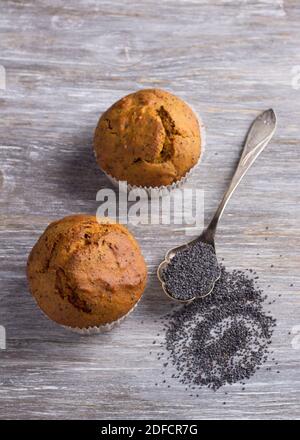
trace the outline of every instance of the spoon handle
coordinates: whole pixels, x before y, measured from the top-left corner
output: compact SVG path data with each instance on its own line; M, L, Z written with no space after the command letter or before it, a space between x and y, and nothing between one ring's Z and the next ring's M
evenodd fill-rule
M264 149L271 139L276 129L276 117L275 113L271 108L258 116L254 121L248 133L242 153L237 167L230 184L221 201L211 221L205 231L203 232L202 237L209 243L214 244L214 239L218 223L231 196L245 174L259 155Z

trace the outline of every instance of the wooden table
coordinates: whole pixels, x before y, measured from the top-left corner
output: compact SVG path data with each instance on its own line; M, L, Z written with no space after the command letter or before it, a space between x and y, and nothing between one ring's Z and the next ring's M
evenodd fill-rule
M2 80L0 94L0 184L1 188L0 257L0 325L5 327L7 338L6 350L0 349L0 418L176 419L223 418L298 419L300 414L300 342L296 339L300 332L300 273L300 150L299 146L300 120L300 54L300 5L298 0L145 0L141 1L49 0L1 0L0 5L0 60ZM158 225L129 226L139 240L149 268L149 283L142 302L136 310L118 329L102 336L82 337L62 329L43 316L28 292L25 274L26 259L33 244L50 221L76 212L95 213L99 204L96 200L97 190L111 185L96 165L91 148L93 131L100 114L117 99L135 89L157 87L171 91L189 102L202 117L207 129L207 145L201 166L185 186L203 189L205 193L205 219L211 215L228 183L240 152L245 133L251 121L262 110L274 106L280 122L276 136L246 177L234 196L221 222L217 242L219 256L224 258L228 268L252 268L258 271L261 285L275 303L269 306L278 322L273 341L273 348L278 366L270 372L266 370L271 360L247 384L244 392L239 385L225 387L217 392L201 389L198 398L190 396L180 384L154 387L163 369L152 343L159 330L158 318L170 310L171 304L163 295L154 272L166 250L187 240L183 227ZM3 67L6 72L6 90L4 90Z

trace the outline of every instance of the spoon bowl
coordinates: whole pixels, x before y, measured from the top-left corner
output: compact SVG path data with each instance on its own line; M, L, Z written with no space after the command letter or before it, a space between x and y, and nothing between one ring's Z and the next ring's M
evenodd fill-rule
M201 241L206 244L212 245L215 255L216 254L214 241L209 241L205 229L200 236L193 240L189 242L179 246L173 248L168 251L167 252L164 259L158 267L157 272L157 276L162 286L164 293L170 298L178 302L183 303L189 303L193 301L197 298L203 298L209 295L213 291L215 284L219 279L221 274L221 270L212 280L210 286L207 291L198 294L193 296L187 300L178 299L173 296L168 290L164 281L164 272L166 268L172 259L177 253L189 248L194 245L198 242Z

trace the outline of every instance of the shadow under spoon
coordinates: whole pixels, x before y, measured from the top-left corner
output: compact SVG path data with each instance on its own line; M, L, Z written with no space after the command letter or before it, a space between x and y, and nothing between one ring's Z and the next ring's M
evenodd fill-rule
M245 174L270 141L276 129L277 122L275 112L271 109L265 111L256 118L252 124L247 135L244 147L238 164L229 186L207 228L203 230L200 236L193 240L183 245L171 249L166 253L165 258L158 267L157 274L159 280L166 295L177 301L184 303L190 302L197 298L203 298L211 293L217 280L220 278L221 271L218 263L215 248L215 236L218 223L231 196Z

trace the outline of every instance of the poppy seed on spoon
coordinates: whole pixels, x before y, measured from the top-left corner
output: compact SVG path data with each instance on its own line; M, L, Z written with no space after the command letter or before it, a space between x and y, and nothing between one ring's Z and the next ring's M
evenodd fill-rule
M210 292L216 279L220 277L220 269L214 249L212 245L197 240L192 246L177 252L167 265L162 269L162 278L168 293L171 297L180 301L188 301L205 295Z

